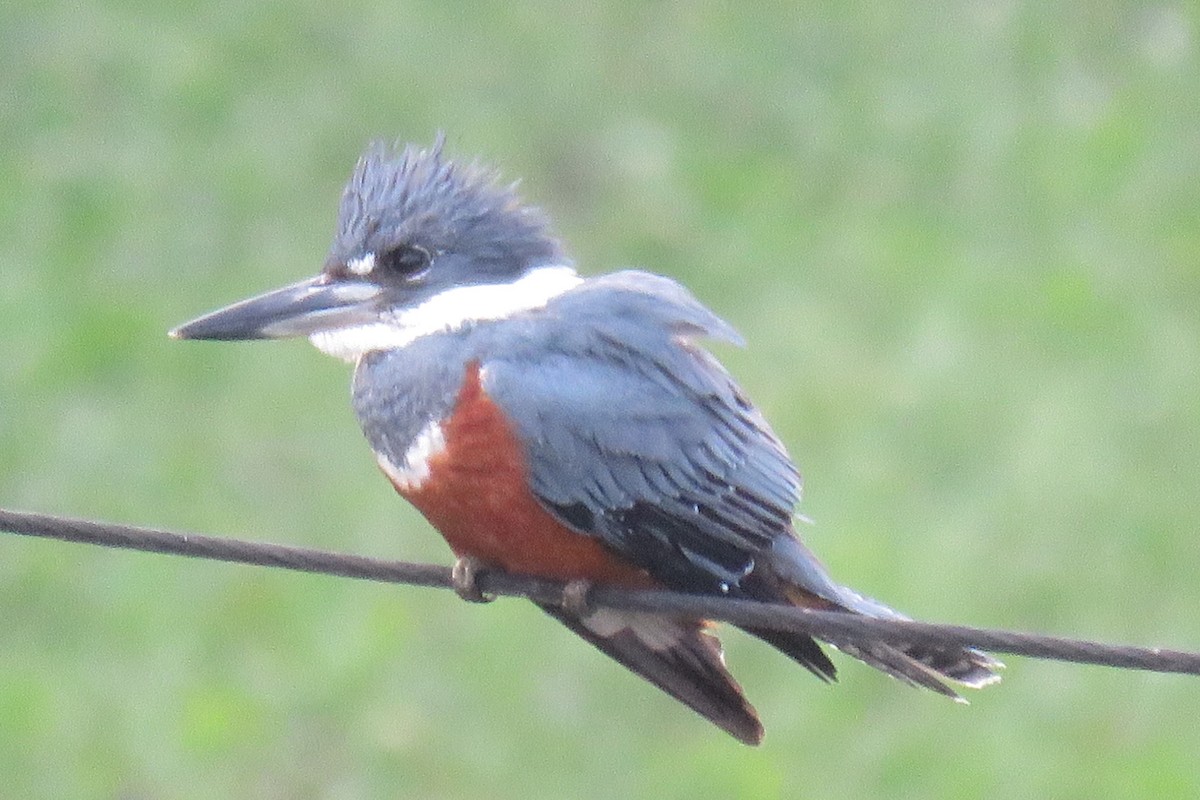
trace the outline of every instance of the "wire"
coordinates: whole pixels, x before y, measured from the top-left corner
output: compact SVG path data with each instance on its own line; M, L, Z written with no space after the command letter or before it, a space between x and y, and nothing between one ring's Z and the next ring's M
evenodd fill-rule
M586 602L591 606L724 621L739 625L807 633L819 638L853 643L873 641L939 646L964 646L1037 658L1158 672L1200 675L1200 653L1110 644L1037 634L890 619L875 619L838 612L812 610L745 600L661 591L636 591L596 586L587 593ZM394 561L260 542L213 537L0 509L0 531L28 536L368 580L440 588L454 588L450 567ZM548 604L579 603L563 582L487 570L478 575L478 588L489 595L520 596Z

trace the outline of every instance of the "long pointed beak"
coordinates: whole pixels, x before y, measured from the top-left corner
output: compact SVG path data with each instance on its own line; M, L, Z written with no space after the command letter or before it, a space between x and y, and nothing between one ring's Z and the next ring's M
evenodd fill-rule
M172 330L169 335L175 339L242 340L308 336L321 331L371 322L379 317L375 301L383 290L378 285L365 281L319 276L238 302L195 319Z

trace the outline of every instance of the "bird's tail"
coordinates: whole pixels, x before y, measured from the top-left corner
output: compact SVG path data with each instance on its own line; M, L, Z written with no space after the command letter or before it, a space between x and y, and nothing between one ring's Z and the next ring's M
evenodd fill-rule
M840 640L832 637L819 637L828 644L908 684L927 688L962 702L961 697L947 682L970 688L980 688L999 681L1003 664L988 654L975 648L952 645L945 646ZM798 540L788 540L785 553L776 551L772 566L778 578L783 579L782 595L795 605L823 610L841 611L873 618L904 620L909 618L879 602L833 582L820 564ZM815 641L806 634L747 629L827 680L835 678L831 663L814 658Z
M941 646L880 642L861 643L829 641L834 647L909 684L924 687L958 700L963 700L954 689L947 685L947 681L970 688L981 688L1000 680L999 671L1004 665L987 653L974 648L953 645ZM839 606L849 612L874 618L903 620L908 618L881 603L844 587L839 587L842 591Z

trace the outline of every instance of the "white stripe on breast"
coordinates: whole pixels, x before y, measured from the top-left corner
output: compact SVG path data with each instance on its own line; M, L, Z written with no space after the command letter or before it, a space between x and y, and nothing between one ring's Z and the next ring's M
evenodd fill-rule
M432 421L419 432L405 452L402 463L398 465L394 463L383 453L377 454L377 460L381 468L397 488L403 491L419 491L430 476L430 460L445 450L446 444L443 429L437 421Z

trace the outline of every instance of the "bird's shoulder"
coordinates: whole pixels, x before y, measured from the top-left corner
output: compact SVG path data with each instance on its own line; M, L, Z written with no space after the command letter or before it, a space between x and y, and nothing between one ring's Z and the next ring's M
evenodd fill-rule
M744 342L735 329L705 306L685 287L670 278L639 270L630 269L589 278L553 300L548 307L550 311L572 319L613 324L624 323L630 327L640 329L657 328L672 335L693 338L704 337L740 345Z

